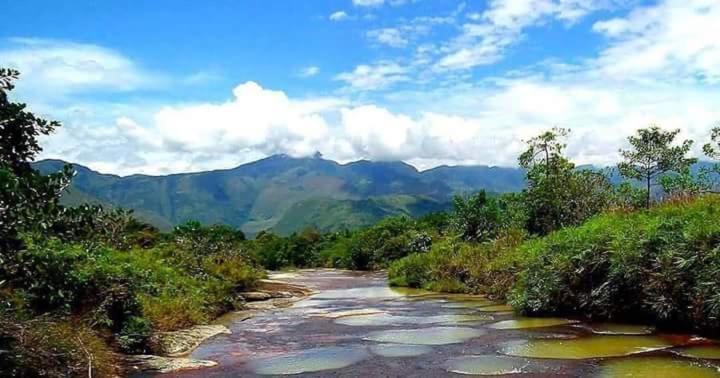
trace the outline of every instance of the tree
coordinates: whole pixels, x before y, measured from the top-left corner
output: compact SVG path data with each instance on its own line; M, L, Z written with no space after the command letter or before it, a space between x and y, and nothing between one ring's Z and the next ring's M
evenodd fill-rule
M527 170L527 188L524 192L524 202L527 209L527 229L533 233L546 234L563 227L579 224L607 207L610 199L611 187L605 175L594 171L577 170L574 165L564 154L565 145L564 140L570 132L565 129L555 128L527 141L528 149L520 155L519 160L521 166Z
M505 230L512 228L517 228L519 223L524 221L522 214L518 214L515 197L511 195L506 195L499 197L489 197L484 190L473 195L467 196L455 196L453 203L454 209L451 218L453 227L459 234L461 238L467 241L484 241L496 238ZM519 226L521 229L524 224Z
M707 156L711 158L716 160L720 160L720 126L712 128L711 135L711 142L704 145L703 150Z
M60 196L69 184L73 172L68 165L60 173L44 176L31 167L31 162L41 150L37 140L38 136L50 134L60 123L42 119L27 111L25 104L11 102L8 94L14 87L14 82L20 76L16 70L0 68L0 264L7 264L8 253L19 248L21 244L17 234L21 231L45 231L51 228L55 219L62 211L59 201Z
M690 140L685 140L679 145L673 145L675 139L679 133L679 129L668 131L664 131L657 126L653 126L638 130L636 135L630 136L628 140L633 149L619 151L624 159L618 166L619 171L624 177L644 181L646 192L645 206L649 209L651 202L652 186L656 184L659 177L672 172L681 173L691 165L695 163L697 159L685 157L694 143Z

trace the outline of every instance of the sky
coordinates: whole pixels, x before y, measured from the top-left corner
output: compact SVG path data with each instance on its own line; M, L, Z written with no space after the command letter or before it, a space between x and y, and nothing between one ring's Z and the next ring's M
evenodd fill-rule
M41 158L58 158L113 174L164 174L228 168L278 153L299 157L322 153L325 158L343 162L365 159L380 161L404 160L422 170L442 165L483 165L515 166L525 140L555 126L571 129L567 152L577 164L609 165L616 163L629 135L652 124L683 131L679 137L694 139L697 156L720 116L720 0L216 0L208 2L173 0L99 2L94 0L55 1L25 0L4 3L0 35L0 66L18 68L22 75L11 97L47 118L61 121L63 126L44 140Z

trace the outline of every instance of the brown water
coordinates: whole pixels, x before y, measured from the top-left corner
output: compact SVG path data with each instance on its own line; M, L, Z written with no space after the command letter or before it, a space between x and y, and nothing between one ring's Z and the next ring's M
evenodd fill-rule
M172 375L184 377L240 377L292 375L306 377L431 377L481 375L518 375L532 377L566 376L611 377L699 377L720 376L720 347L711 341L690 336L657 334L649 327L609 324L587 324L569 319L533 319L512 315L503 304L493 303L483 298L464 295L449 295L404 289L390 289L383 273L364 273L330 270L306 270L272 277L313 287L319 293L284 309L273 310L244 321L230 321L231 335L221 335L200 346L190 357L218 361L218 367Z

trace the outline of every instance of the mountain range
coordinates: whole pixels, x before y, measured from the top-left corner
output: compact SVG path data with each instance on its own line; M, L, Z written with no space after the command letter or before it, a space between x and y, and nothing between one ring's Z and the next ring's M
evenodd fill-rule
M431 212L447 209L453 195L482 189L497 193L519 191L524 187L524 173L521 169L481 166L443 166L420 172L412 166L402 162L373 162L364 160L343 164L320 157L294 158L284 155L275 155L264 159L242 165L232 169L161 176L135 175L124 177L100 173L78 164L73 164L76 174L71 186L63 198L64 204L73 205L85 202L132 209L138 217L162 229L168 229L187 220L196 220L208 224L224 223L239 228L251 236L263 230L272 230L281 234L288 234L313 225L324 232L365 226L391 215L419 216ZM35 167L44 173L57 171L66 163L59 160L43 160L35 163Z

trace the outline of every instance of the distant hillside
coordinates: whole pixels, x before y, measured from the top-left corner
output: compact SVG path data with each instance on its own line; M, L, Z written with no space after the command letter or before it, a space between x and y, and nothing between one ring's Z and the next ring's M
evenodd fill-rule
M311 225L321 231L337 231L345 229L353 229L371 225L386 217L398 215L421 216L433 212L448 210L451 206L450 202L440 202L429 198L407 195L394 195L390 196L377 197L361 200L334 200L318 198L299 202L286 211L284 215L272 229L281 234L287 234Z
M345 164L319 158L293 158L283 155L276 155L231 169L162 176L135 175L124 177L99 173L80 165L74 165L77 175L64 201L71 204L90 202L133 209L139 217L164 229L191 219L210 224L222 223L241 228L251 235L265 229L274 229L282 233L289 233L313 225L324 230L356 227L366 225L389 215L404 214L415 216L446 207L453 194L484 189L494 192L520 191L524 186L524 174L520 169L487 167L440 167L422 172L403 162L379 162L361 161ZM35 163L35 167L46 173L59 170L65 162L55 160L46 160Z

